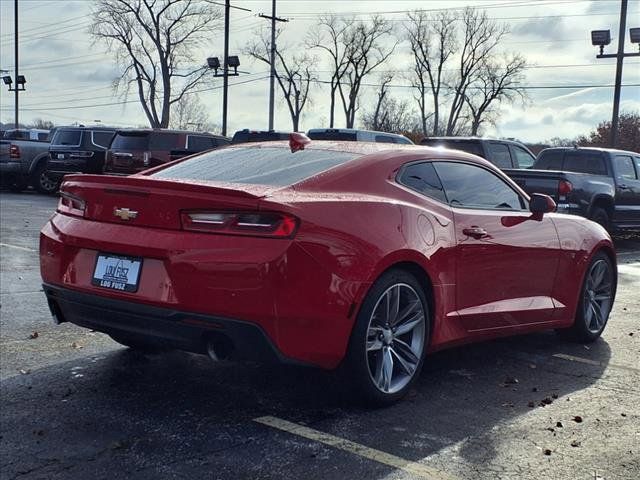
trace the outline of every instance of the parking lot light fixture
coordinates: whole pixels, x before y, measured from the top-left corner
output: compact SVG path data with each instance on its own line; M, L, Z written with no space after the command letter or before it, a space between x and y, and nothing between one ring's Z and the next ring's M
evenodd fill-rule
M591 31L591 35L592 45L600 47L600 54L603 55L604 46L611 44L611 37L610 30L595 30Z
M630 36L630 39L631 43L639 44L639 49L640 47L640 28L630 28L629 32Z
M218 70L220 67L220 62L218 57L210 57L208 58L207 59L207 64L209 68L214 70L216 75L217 75Z
M26 85L26 80L24 75L18 75L16 80L16 84L18 85L22 85L24 87L25 83Z
M228 56L227 65L228 63L227 67L232 67L234 70L234 74L238 75L237 74L237 69L240 65L239 57L237 56Z

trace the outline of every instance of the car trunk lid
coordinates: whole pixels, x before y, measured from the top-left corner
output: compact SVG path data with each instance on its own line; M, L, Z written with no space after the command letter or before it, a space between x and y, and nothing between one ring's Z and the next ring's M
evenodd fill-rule
M181 212L185 210L194 211L200 210L247 211L257 210L260 199L272 188L261 186L207 182L186 182L145 177L128 177L83 175L66 177L61 193L85 201L84 218L95 221L168 229L181 229Z

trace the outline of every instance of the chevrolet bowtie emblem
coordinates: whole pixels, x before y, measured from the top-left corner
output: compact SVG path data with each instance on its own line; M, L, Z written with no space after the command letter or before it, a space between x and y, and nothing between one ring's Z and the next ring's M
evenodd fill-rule
M114 208L114 215L122 220L129 220L134 219L137 217L138 213L137 211L133 211L128 208L116 208L118 207Z

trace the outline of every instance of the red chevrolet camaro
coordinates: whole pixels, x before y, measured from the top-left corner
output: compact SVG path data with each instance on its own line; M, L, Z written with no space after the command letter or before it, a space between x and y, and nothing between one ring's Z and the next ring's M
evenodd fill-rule
M587 343L601 336L615 297L617 272L614 247L604 228L583 218L553 213L553 199L542 195L529 196L489 162L462 152L424 147L366 143L309 142L304 136L293 134L291 141L234 146L212 151L128 177L81 175L65 177L57 212L41 231L40 256L44 290L56 322L69 322L109 334L116 341L133 348L175 348L219 358L273 359L329 369L343 368L364 398L375 404L389 404L405 394L419 374L426 353L466 342L553 328L565 336Z

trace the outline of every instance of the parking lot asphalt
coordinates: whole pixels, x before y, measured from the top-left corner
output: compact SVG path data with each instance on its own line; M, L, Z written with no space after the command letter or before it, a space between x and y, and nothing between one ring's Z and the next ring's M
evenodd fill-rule
M54 210L57 199L33 194L0 192L0 479L73 478L356 479L640 479L640 236L626 235L616 239L620 267L617 299L603 338L588 346L564 343L552 331L447 350L428 357L419 381L406 399L393 407L370 411L355 405L332 374L311 369L273 365L214 363L206 357L177 352L152 355L138 354L117 344L108 337L68 324L53 326L41 287L37 251L39 230Z

